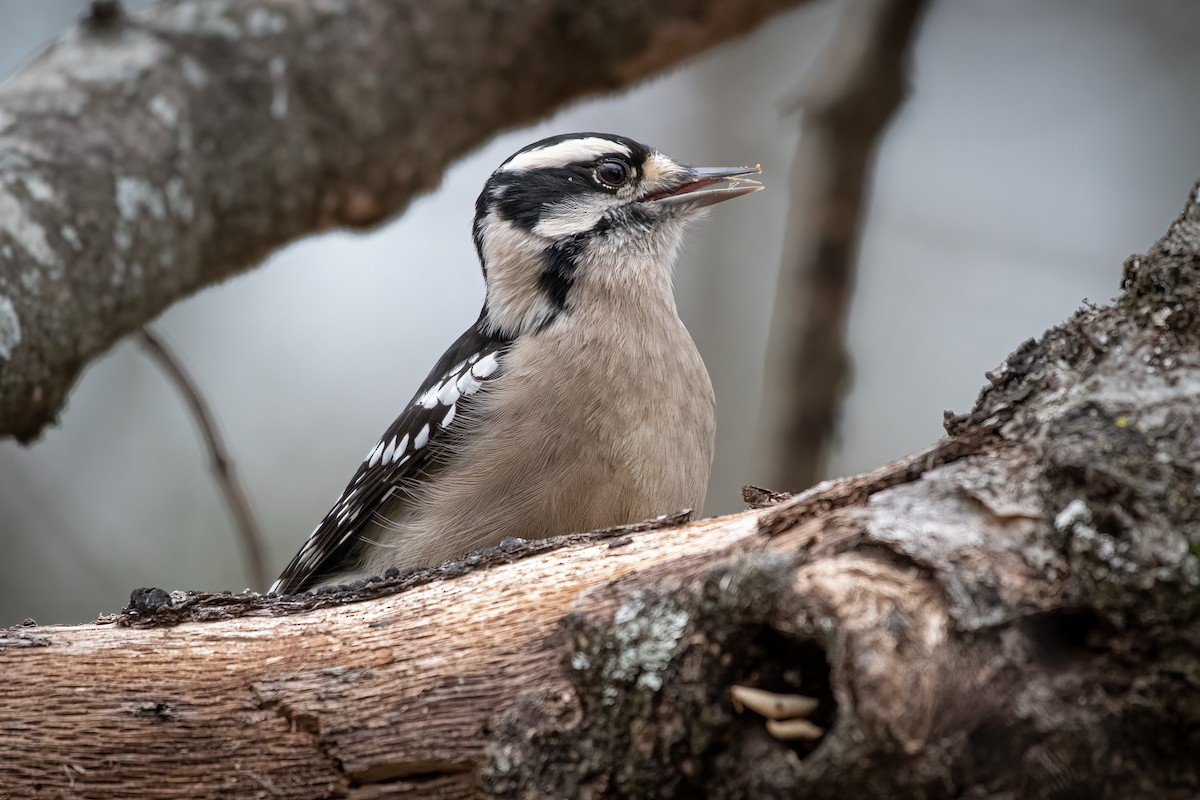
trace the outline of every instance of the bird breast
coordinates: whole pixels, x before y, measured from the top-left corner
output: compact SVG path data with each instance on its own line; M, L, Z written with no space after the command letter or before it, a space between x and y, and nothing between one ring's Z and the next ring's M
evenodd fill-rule
M713 455L715 428L713 395L709 376L692 341L671 303L669 309L631 311L631 319L590 320L585 310L569 313L539 333L518 340L504 356L501 374L477 396L477 405L445 458L442 478L415 497L404 524L421 563L433 564L510 536L537 538L633 522L685 508L701 511Z

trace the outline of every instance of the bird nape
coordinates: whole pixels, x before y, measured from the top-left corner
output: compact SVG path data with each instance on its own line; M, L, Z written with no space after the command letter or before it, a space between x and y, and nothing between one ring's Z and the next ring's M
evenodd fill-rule
M272 593L295 593L381 574L387 569L435 565L509 537L540 538L639 521L686 508L701 511L714 450L714 399L708 373L675 308L671 277L686 224L711 205L759 190L756 167L693 168L624 136L580 132L544 139L513 154L488 178L477 202L473 234L486 285L486 299L479 317L442 356L401 413L370 450L343 493L272 586Z

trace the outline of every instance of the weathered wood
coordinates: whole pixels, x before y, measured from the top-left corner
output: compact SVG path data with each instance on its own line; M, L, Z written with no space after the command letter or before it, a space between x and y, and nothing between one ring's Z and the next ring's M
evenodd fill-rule
M559 620L572 609L588 606L587 592L639 571L661 567L665 573L692 574L713 554L755 536L753 518L695 524L657 533L591 538L559 550L432 582L370 601L276 616L289 602L223 596L193 598L187 616L222 620L163 624L130 613L82 626L12 629L0 642L0 660L8 680L0 705L0 794L71 788L79 797L320 797L357 786L365 797L391 796L385 786L433 786L470 795L487 740L482 731L492 717L532 686L566 685L556 672ZM336 598L328 593L297 602L319 605ZM372 585L361 591L384 593L388 588ZM438 576L409 576L399 584ZM169 606L157 616L171 621Z

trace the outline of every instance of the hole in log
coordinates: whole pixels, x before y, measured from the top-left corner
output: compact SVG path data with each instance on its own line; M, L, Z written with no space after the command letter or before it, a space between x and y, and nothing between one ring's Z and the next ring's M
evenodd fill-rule
M744 658L733 685L748 687L779 695L808 697L817 701L817 708L803 717L827 733L836 721L837 708L831 685L831 670L823 649L814 641L797 639L763 625L750 638L744 651ZM786 739L778 737L781 743L803 757L817 748L824 736L813 739ZM746 708L737 718L736 729L743 731L748 727L761 729L765 723L764 716Z
M1022 627L1036 657L1048 665L1062 665L1085 655L1097 627L1098 619L1095 613L1088 609L1062 609L1029 618Z

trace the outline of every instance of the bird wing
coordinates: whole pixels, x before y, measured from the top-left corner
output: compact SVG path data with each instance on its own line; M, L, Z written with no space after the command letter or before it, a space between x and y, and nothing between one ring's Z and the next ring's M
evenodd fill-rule
M452 424L470 413L470 402L464 402L501 373L502 358L511 340L494 336L483 329L480 321L467 330L442 356L410 402L368 454L339 499L312 532L308 539L270 588L269 593L290 594L306 590L322 577L341 568L357 541L357 535L370 520L373 512L394 493L407 491L404 484L419 475Z

